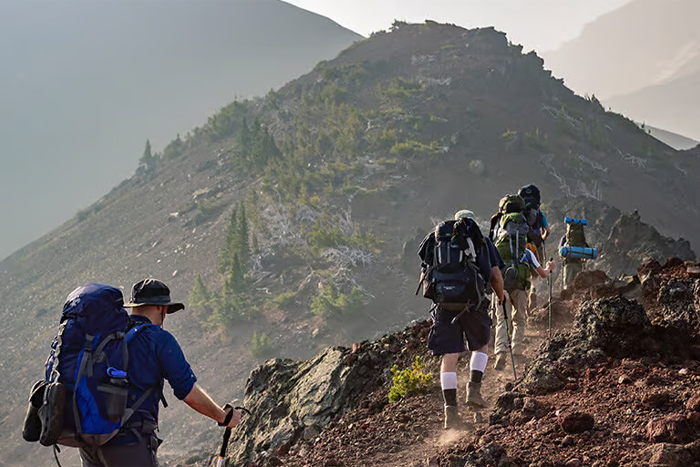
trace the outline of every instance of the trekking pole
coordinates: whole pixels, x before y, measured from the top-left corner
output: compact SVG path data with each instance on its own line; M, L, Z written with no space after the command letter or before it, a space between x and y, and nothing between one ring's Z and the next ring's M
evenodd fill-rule
M552 336L552 277L551 270L548 279L549 292L548 309L548 330L549 340ZM546 252L545 241L542 245L543 251L543 260L546 260L547 254L546 256ZM550 258L550 261L553 261L553 258Z
M517 376L514 358L512 347L512 339L511 334L510 327L508 323L508 318L505 305L505 298L501 304L506 327L507 334L508 340L508 346L511 358L514 376L515 381L517 381Z
M227 427L224 432L222 444L219 454L219 458L217 463L217 467L225 467L225 457L231 434L232 429ZM224 405L224 411L228 408L232 408L232 410L239 410L247 414L247 415L251 415L250 411L242 407L233 407L229 404Z
M552 335L552 292L553 282L551 272L548 278L549 284L549 299L548 308L549 328L549 338L551 341ZM553 261L553 258L551 258L550 261Z

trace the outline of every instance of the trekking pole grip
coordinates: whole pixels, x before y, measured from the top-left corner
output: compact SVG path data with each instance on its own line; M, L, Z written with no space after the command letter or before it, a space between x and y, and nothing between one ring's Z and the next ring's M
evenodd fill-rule
M225 417L223 421L222 422L218 422L218 425L222 427L227 426L230 422L233 416L233 410L234 410L232 405L227 403L222 409L223 409L225 413Z

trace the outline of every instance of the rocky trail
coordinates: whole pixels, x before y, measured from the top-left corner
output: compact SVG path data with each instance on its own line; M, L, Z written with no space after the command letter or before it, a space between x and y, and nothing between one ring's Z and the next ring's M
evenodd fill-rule
M266 439L242 441L255 432L251 423L239 429L239 442L248 446L228 465L301 467L306 466L349 467L380 466L477 467L580 467L687 466L700 465L700 347L696 344L700 322L700 264L673 259L662 265L654 261L643 264L636 276L612 280L599 271L584 272L564 297L553 300L556 329L551 340L543 320L547 305L531 316L528 339L527 361L517 365L519 379L514 385L511 366L500 372L489 366L485 374L483 393L492 407L477 413L461 408L467 427L464 431L442 430L442 399L438 380L440 358L429 355L425 347L430 325L429 320L418 321L405 330L372 342L356 343L352 349L335 348L316 358L318 365L302 364L300 372L281 377L304 387L324 404L311 408L295 395L287 407L256 387L279 384L265 366L249 382L245 403L259 412L258 423L270 413L279 419L266 420ZM388 403L392 365L407 369L418 354L423 357L434 381L427 388L396 403ZM340 386L311 384L307 377L324 366L333 351L345 378ZM467 356L460 362L460 401L465 397ZM269 361L282 373L284 361Z
M308 361L272 359L254 371L247 382L244 404L254 413L233 432L227 465L239 467L357 467L380 466L411 467L686 467L700 464L700 264L673 258L662 264L652 260L641 265L636 275L612 280L599 270L584 271L565 294L556 294L552 304L555 331L550 340L547 328L547 304L530 314L526 361L517 363L518 379L514 384L511 366L502 371L493 370L493 346L482 390L491 408L474 413L461 404L465 431L442 429L443 403L439 383L440 359L429 354L426 344L431 322L420 319L402 331L348 347L330 348ZM393 366L409 368L417 355L422 357L433 380L427 387L394 403L389 402ZM167 461L168 466L212 466L211 452ZM464 401L468 358L466 354L460 361L458 398Z

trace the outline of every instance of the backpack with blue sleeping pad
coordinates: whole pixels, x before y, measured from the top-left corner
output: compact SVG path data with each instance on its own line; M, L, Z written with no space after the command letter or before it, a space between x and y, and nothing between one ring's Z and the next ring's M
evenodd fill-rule
M30 403L22 436L28 441L37 441L46 446L60 445L89 448L98 448L114 437L150 394L159 388L149 388L139 400L127 405L129 386L129 358L128 345L144 328L153 324L131 325L128 314L124 307L122 291L108 285L91 283L77 288L67 297L61 316L58 330L45 365L45 378L34 385L30 398Z

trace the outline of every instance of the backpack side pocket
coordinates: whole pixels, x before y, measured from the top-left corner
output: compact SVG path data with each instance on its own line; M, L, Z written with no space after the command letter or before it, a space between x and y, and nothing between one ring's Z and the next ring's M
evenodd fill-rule
M47 384L44 393L43 403L38 412L42 427L39 442L45 446L52 446L59 440L64 427L64 412L66 401L66 385L57 382Z
M39 410L43 404L45 390L48 383L41 379L34 384L30 392L28 407L23 424L22 436L25 441L32 442L39 441L42 428L41 418L39 416Z

